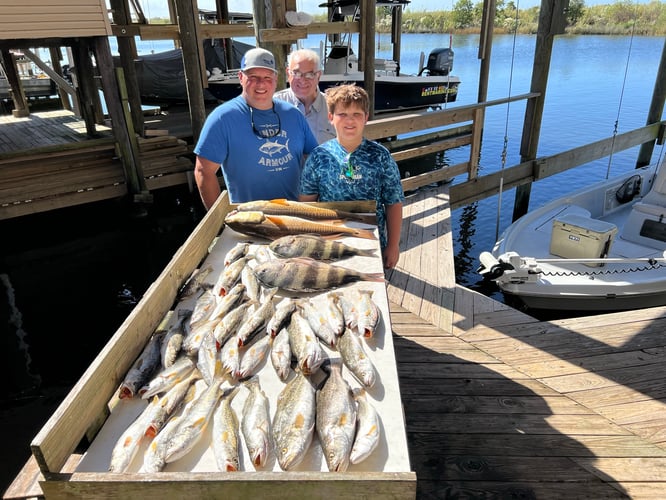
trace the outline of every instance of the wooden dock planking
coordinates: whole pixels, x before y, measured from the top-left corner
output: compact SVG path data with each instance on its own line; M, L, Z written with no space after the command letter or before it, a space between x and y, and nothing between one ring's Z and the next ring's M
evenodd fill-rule
M28 117L18 119L11 116L0 116L0 202L0 219L15 217L48 210L121 197L129 193L123 164L117 153L114 140L108 128L99 126L101 139L92 139L87 136L84 123L69 111L59 110L51 112L33 113ZM189 147L184 140L171 136L138 139L139 158L147 191L178 185L192 186L193 174L193 165L189 156Z
M410 449L410 460L418 478L417 493L418 498L441 498L446 496L479 497L517 495L527 498L652 498L666 487L666 475L661 464L666 458L666 451L590 407L509 365L465 339L429 324L396 304L391 304L391 319ZM622 474L621 468L638 466L644 469Z
M408 197L405 204L400 263L387 274L392 326L413 470L418 474L418 498L515 496L529 498L662 498L666 489L666 399L665 372L666 342L662 333L666 328L666 308L660 308L543 322L480 294L445 280L454 273L449 210L445 203L429 213L429 207L437 206L436 189ZM433 226L447 229L428 232ZM448 267L450 274L438 272Z

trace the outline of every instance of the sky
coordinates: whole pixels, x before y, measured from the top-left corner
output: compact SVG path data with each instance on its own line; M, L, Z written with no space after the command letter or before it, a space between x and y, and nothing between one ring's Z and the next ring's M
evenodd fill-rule
M411 0L406 9L412 12L425 11L452 10L457 0ZM154 17L168 17L167 0L138 0L144 10L144 14L149 18ZM325 2L325 0L297 0L297 7L299 11L305 12L311 14L325 14L326 10L317 6ZM229 10L233 12L252 12L252 0L228 0ZM513 0L519 8L530 8L541 4L541 0ZM198 5L200 9L215 10L215 0L198 0ZM587 6L602 4L611 4L618 0L584 0ZM651 0L633 0L637 3L646 3ZM472 0L474 4L482 0Z

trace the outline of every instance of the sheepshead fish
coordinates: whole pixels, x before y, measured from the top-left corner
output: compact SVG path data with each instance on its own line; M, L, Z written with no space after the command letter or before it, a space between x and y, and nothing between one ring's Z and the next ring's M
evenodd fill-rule
M330 361L330 374L323 386L316 396L316 429L322 446L329 471L334 472L345 472L350 464L350 455L354 440L356 428L356 405L351 388L342 375L342 364L339 359Z
M225 223L233 230L243 234L273 240L287 235L298 234L317 234L330 237L337 237L348 236L369 239L377 239L371 230L348 227L344 225L339 221L327 222L310 220L305 218L283 215L270 215L255 211L243 211L233 210L225 218Z
M323 291L361 280L384 282L384 273L363 273L303 257L284 259L277 259L256 266L253 271L262 285L268 288L277 287L284 290L300 292Z
M285 471L290 470L302 461L312 441L314 435L316 403L315 388L309 377L297 371L296 376L285 385L278 397L276 405L276 411L272 423L276 454L279 465Z
M280 257L284 258L301 257L308 257L317 260L332 261L354 256L376 256L375 249L358 249L340 242L333 240L327 240L318 235L312 234L286 235L273 241L269 246L270 250Z
M305 218L308 219L343 219L352 220L369 224L376 224L376 215L363 214L340 210L321 207L302 202L292 201L285 199L274 199L272 200L258 200L244 203L237 205L237 211L255 211L262 212L269 215L285 215Z

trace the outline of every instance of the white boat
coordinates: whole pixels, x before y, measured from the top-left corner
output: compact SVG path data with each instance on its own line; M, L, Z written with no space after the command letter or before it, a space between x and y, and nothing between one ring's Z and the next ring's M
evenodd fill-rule
M421 63L417 75L402 74L398 61L375 58L374 63L375 74L374 91L374 109L376 113L391 112L442 107L456 101L460 78L451 74L453 63L454 53L451 47L431 49L424 66L425 55L421 52ZM358 56L354 53L351 33L343 33L329 36L319 51L323 64L323 71L319 84L321 90L343 83L352 83L365 87L365 73L358 70ZM225 72L214 72L208 79L208 91L219 100L226 101L240 94L241 90L237 70L229 70ZM331 22L356 21L360 16L359 0L332 0L319 6L328 8ZM390 8L393 16L396 9L402 9L410 0L376 0L376 6ZM399 31L393 36L400 37Z
M509 226L502 234L491 252L484 252L480 255L481 265L479 272L487 279L494 280L504 294L517 297L529 308L586 311L614 311L666 305L666 158L659 168L654 164L575 192L528 213Z

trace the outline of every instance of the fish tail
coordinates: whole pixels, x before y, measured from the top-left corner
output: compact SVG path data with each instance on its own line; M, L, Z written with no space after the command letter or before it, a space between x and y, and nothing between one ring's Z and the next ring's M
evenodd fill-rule
M385 277L383 272L379 273L362 273L363 280L368 281L384 282L385 281Z
M356 249L355 252L356 255L361 256L374 257L378 254L376 254L376 249L372 248L374 249Z

